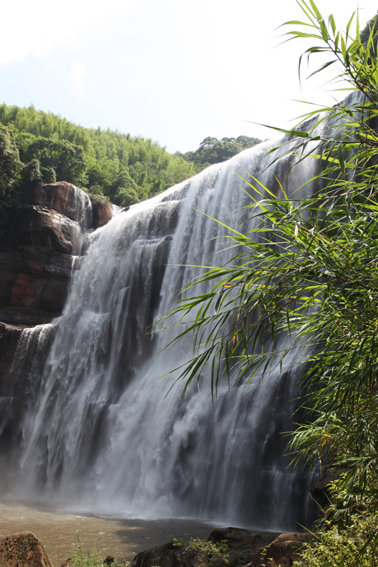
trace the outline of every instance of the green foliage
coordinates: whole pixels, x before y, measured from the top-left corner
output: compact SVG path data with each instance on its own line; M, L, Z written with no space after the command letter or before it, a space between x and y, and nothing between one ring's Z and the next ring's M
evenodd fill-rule
M211 541L198 538L191 538L187 549L202 552L204 559L204 563L210 567L228 567L229 563L227 555L228 547L226 542L215 543Z
M35 181L41 181L43 178L41 171L40 163L38 159L34 158L28 163L24 166L21 173L23 186Z
M23 108L1 104L0 109L0 153L7 139L7 160L3 156L0 174L0 198L4 199L5 191L7 187L14 194L19 192L25 184L33 180L51 182L64 180L73 183L86 190L89 194L102 196L121 206L126 207L153 196L169 187L190 177L209 164L221 161L258 142L258 139L241 136L237 138L224 138L220 141L215 138L208 138L203 141L199 150L184 155L178 154L172 155L149 140L100 129L88 129L78 126L50 113L35 110L33 107Z
M113 567L130 567L131 563L128 561L124 562L120 562L116 560L112 557L108 555L104 560L100 555L96 549L90 551L84 552L81 547L80 540L78 537L78 542L77 551L76 551L70 555L69 560L73 567L103 567L107 565L111 565Z
M93 552L83 553L80 548L79 550L71 555L69 559L73 567L104 567L103 559L100 556L96 550L92 551Z
M323 529L317 531L312 542L304 544L301 553L301 559L293 563L293 567L371 567L377 564L378 560L377 548L378 520L377 515L363 515L352 515L349 519L348 523L343 526L338 526L327 522Z
M37 138L35 141L31 142L23 153L26 160L38 159L43 170L53 169L58 180L68 180L73 183L79 185L86 185L86 179L85 173L86 169L86 160L84 154L83 148L65 140L54 140L43 138Z
M228 542L224 540L216 543L209 540L203 540L199 538L191 538L190 542L187 548L189 550L195 550L201 552L204 557L204 564L215 567L242 567L246 565L252 560L255 555L255 553L250 546L242 543Z
M195 164L199 171L208 165L222 162L230 158L245 149L257 144L262 140L245 136L240 136L236 138L229 138L225 137L220 140L214 137L207 137L200 143L200 147L195 151L176 155L181 155L186 160Z
M43 178L46 183L55 183L56 181L56 172L54 168L52 167L47 167L49 168L44 168L43 173Z
M149 197L195 174L197 170L194 165L178 155L172 155L149 140L100 129L87 129L73 124L57 116L30 108L9 107L2 103L0 107L0 125L3 132L7 132L19 154L21 163L18 167L26 166L35 160L39 161L39 172L33 175L44 181L63 180L71 182L85 189L91 194L103 195L121 206L126 206ZM25 170L24 181L30 173ZM4 177L4 185L9 182Z
M7 194L11 192L14 185L17 180L21 168L21 164L18 150L13 137L11 133L0 126L0 198L3 199L7 197Z
M5 227L7 220L7 211L12 207L17 205L20 196L17 191L17 187L20 179L20 173L22 166L19 156L19 152L12 134L0 126L0 236L5 231Z
M375 510L377 505L378 428L377 405L378 354L377 345L378 313L378 277L376 260L378 255L378 160L377 107L378 75L376 49L372 30L366 44L361 41L356 16L356 38L351 37L352 16L345 36L338 32L332 14L327 25L313 1L297 0L305 16L305 22L291 21L286 24L297 28L288 32L289 38L309 38L313 44L304 52L310 56L326 53L330 58L316 73L334 63L342 64L335 78L347 80L353 90L360 91L357 99L305 115L312 120L309 131L300 126L289 132L288 146L280 146L281 156L285 151L299 161L309 154L319 161L321 171L316 178L318 191L311 197L301 199L286 195L278 179L273 191L252 177L244 180L249 184L251 203L250 214L261 222L248 232L243 233L218 221L227 231L228 245L238 251L228 265L209 267L187 291L192 291L203 282L215 282L211 292L182 298L174 312L181 314L184 328L177 338L194 334L194 356L182 370L179 379L184 380L185 389L200 378L205 368L210 369L213 394L221 378L249 382L259 370L263 375L281 363L294 349L303 354L301 364L307 368L301 421L292 437L290 448L294 459L344 472L335 485L334 505L339 508L342 501L346 515L358 510ZM291 338L290 345L280 340L283 335ZM325 118L333 123L333 127L323 127ZM265 351L268 337L271 350Z
M224 551L225 557L228 563L229 567L244 567L251 562L256 553L252 550L250 546L245 545L241 544L233 544L229 549Z

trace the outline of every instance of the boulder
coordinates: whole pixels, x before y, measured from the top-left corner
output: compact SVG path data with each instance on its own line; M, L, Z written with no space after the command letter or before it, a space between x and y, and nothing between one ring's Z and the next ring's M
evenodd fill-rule
M110 202L105 199L91 198L92 206L92 222L93 228L98 228L105 225L112 218L113 214L113 206Z
M228 547L241 550L243 548L249 549L253 552L256 552L268 544L276 536L268 534L251 531L246 529L231 527L216 529L211 532L208 539L214 543L227 542Z
M151 567L155 566L164 567L204 567L204 555L201 551L186 549L178 545L174 540L170 542L158 547L153 548L149 550L138 553L135 557L132 562L133 567Z
M300 550L304 543L310 540L310 535L306 533L300 533L294 532L292 533L285 533L281 534L276 538L267 546L259 551L252 561L246 567L291 567L294 561L300 559Z
M57 211L72 220L77 222L84 228L89 228L91 221L91 205L89 196L73 184L63 181L49 184L43 183L33 183L25 189L25 204L32 205L36 205Z
M29 532L22 532L0 537L0 567L53 567L52 563L48 557L42 545L36 537L36 536Z

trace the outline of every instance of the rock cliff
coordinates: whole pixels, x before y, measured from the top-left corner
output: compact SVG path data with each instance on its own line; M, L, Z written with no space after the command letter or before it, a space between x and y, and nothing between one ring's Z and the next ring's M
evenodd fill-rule
M4 395L7 374L17 347L18 338L22 328L49 322L61 313L66 299L75 259L81 252L81 236L84 232L95 229L107 223L112 215L112 205L106 200L91 199L81 190L68 182L58 182L50 184L36 183L26 189L22 205L13 211L9 223L7 241L0 243L0 392Z

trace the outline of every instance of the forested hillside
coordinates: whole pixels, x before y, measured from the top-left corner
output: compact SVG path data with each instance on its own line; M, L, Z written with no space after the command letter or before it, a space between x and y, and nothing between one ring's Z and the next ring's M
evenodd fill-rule
M245 136L218 139L213 137L206 137L196 151L173 155L149 139L131 136L108 130L84 128L56 115L37 110L33 107L23 108L1 104L0 112L0 229L6 218L6 209L17 204L23 188L32 181L52 182L65 180L82 188L90 194L108 198L117 205L126 206L148 198L197 173L208 165L226 160L246 148L258 143L258 139Z
M53 114L35 110L33 107L23 108L2 104L0 108L0 155L2 163L0 190L2 199L11 198L11 191L33 180L52 182L56 180L65 180L73 183L93 194L107 197L114 203L125 206L147 198L196 173L195 166L179 156L170 154L164 149L150 140L101 129L88 129L74 124Z

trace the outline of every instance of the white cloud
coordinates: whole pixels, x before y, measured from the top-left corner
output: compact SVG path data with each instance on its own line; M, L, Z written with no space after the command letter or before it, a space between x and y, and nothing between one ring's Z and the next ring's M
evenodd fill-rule
M81 35L86 29L93 29L94 33L105 21L125 13L134 4L136 0L107 0L105 6L103 1L97 0L66 0L58 3L51 0L13 0L2 5L2 28L0 36L0 65L4 64L21 62L31 56L42 56L48 53L54 46L70 42Z

